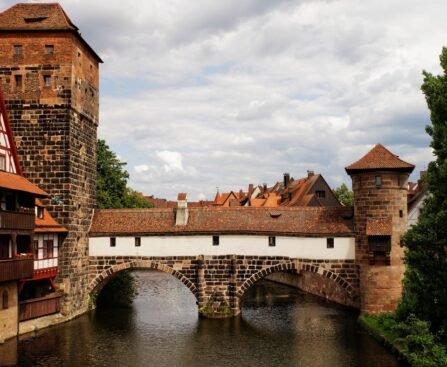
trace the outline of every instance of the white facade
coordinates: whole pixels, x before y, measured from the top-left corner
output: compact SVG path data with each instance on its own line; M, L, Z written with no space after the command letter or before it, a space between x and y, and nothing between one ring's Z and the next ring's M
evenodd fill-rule
M135 237L115 237L115 246L111 246L110 237L89 237L89 256L146 256L161 257L172 256L225 255L266 256L284 256L294 258L313 259L334 260L338 259L355 260L355 237L334 237L334 248L328 248L327 237L297 237L275 236L275 246L269 246L269 236L239 235L219 235L219 245L213 245L213 236L142 236L140 240L140 246L136 246Z
M58 266L58 247L59 237L57 233L39 233L34 235L34 270L56 267Z

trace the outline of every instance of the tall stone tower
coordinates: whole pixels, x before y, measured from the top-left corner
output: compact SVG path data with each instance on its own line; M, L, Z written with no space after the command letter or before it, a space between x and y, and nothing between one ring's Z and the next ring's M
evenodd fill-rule
M356 262L359 267L360 275L360 308L362 313L372 314L381 312L394 311L401 296L404 269L403 256L403 249L400 245L401 236L405 233L407 221L407 184L409 175L413 170L415 166L400 159L379 143L361 159L347 167L346 171L352 177L354 196L354 214L356 238Z
M0 87L3 91L23 170L24 176L49 193L51 197L46 204L52 215L69 230L59 253L59 269L58 282L65 295L62 313L73 315L84 311L87 303L88 233L95 201L96 149L96 133L99 120L98 73L100 58L86 42L58 3L27 3L16 5L0 13Z

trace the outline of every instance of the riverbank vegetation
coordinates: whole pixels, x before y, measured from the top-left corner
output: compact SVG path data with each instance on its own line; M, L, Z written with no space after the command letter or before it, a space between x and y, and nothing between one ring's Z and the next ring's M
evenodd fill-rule
M121 271L115 275L101 291L97 296L96 301L96 307L110 307L127 308L131 306L135 298L138 294L137 290L135 277L131 271Z

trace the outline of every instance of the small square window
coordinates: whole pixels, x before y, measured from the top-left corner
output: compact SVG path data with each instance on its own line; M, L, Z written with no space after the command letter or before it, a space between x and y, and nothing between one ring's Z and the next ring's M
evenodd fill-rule
M53 55L54 53L54 45L45 45L45 55Z
M23 55L23 46L21 45L14 45L14 51L15 55Z
M316 197L321 198L325 198L325 191L323 190L318 190L315 192L316 196Z
M334 238L327 238L327 248L330 249L334 248Z
M47 87L51 87L51 76L49 75L44 75L44 86Z
M15 84L16 88L22 88L23 84L23 79L22 75L16 75L14 76L15 80Z
M270 236L268 240L268 243L269 247L275 247L276 245L276 237L272 236Z
M135 247L140 247L141 245L141 238L139 237L135 237Z
M219 236L213 236L212 240L213 242L213 246L219 246Z
M382 183L382 179L381 176L375 176L375 183L376 187L381 187Z
M116 247L116 239L115 237L111 237L110 240L110 247Z

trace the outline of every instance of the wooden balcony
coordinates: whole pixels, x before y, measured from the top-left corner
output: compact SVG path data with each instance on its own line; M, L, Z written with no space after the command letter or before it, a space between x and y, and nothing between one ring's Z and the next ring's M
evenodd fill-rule
M60 300L62 295L58 293L54 293L44 297L27 300L19 302L19 321L23 321L56 313L60 312Z
M5 260L0 260L0 282L16 280L33 277L34 262L33 257L31 254L30 256L22 256L11 259Z
M21 210L19 211L0 211L0 229L23 230L33 230L35 226L35 222L34 218L35 216L34 211L30 210Z

